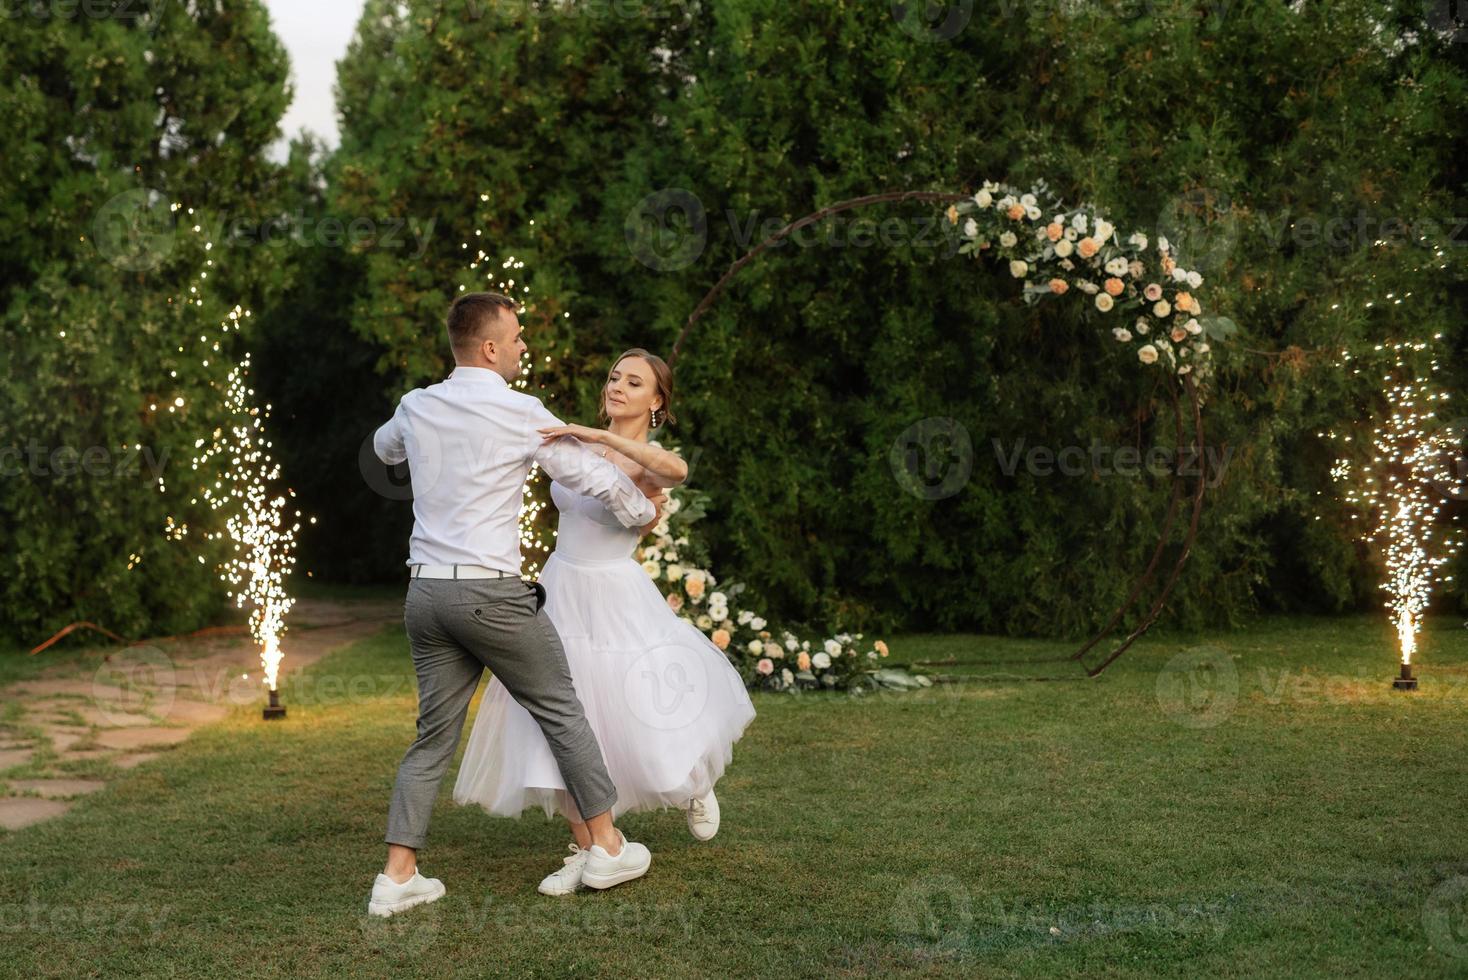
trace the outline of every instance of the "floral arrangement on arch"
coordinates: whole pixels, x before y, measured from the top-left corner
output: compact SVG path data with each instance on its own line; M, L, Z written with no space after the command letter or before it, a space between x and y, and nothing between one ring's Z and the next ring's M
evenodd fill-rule
M664 515L638 549L637 558L675 612L702 631L728 658L750 688L784 691L819 689L913 688L932 684L928 677L882 667L880 662L891 654L888 645L880 639L867 641L861 633L838 632L814 642L773 626L755 610L737 607L736 600L746 591L743 583L720 584L708 568L707 549L691 528L705 513L706 494L685 486L673 489Z
M950 206L945 214L954 226L962 221L960 254L990 254L1007 263L1012 277L1023 280L1026 303L1075 291L1089 296L1095 309L1109 320L1114 341L1131 346L1140 364L1160 364L1178 376L1191 376L1201 389L1214 371L1209 340L1224 340L1238 328L1228 317L1205 316L1197 292L1205 283L1201 274L1180 265L1167 238L1159 236L1154 244L1143 232L1122 238L1111 223L1086 206L1068 210L1054 202L1041 206L1049 191L1042 181L1026 194L1008 185L986 181L973 197Z

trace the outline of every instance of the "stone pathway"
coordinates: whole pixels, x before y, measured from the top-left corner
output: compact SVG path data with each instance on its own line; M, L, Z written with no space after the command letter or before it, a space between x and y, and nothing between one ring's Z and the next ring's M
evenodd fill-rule
M50 668L36 678L0 689L0 773L0 828L17 829L61 815L80 797L104 789L108 782L187 739L194 729L222 718L240 705L260 706L266 700L257 648L246 634L153 642L131 647L101 648L84 663ZM283 671L290 672L315 662L332 650L375 634L390 623L402 623L401 600L302 600L294 606L284 644Z

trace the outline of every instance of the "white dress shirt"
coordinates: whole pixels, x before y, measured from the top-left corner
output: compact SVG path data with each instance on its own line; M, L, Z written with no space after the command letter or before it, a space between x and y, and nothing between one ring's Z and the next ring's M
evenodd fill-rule
M375 431L375 455L388 465L409 461L415 521L409 548L408 565L472 564L520 574L521 562L518 519L522 501L522 488L532 463L537 463L558 483L603 502L625 527L641 527L655 518L656 508L625 472L570 436L545 444L538 428L563 425L536 397L510 387L498 373L485 368L458 366L445 381L404 394L392 419Z

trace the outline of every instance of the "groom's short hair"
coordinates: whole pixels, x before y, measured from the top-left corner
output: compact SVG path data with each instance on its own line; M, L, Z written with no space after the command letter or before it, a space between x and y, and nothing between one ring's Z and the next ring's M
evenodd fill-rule
M446 323L451 346L457 352L467 352L486 339L486 332L503 317L505 309L514 314L518 306L517 302L508 296L491 292L476 292L461 295L453 302L447 316Z

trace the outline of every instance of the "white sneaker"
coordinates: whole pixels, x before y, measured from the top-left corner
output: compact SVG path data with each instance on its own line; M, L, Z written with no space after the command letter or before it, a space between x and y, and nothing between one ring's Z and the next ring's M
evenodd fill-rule
M414 874L406 882L398 884L385 874L380 873L375 880L368 906L368 913L375 916L388 917L417 905L433 902L445 895L445 887L439 879L424 878L415 869Z
M619 829L618 833L623 846L617 856L611 856L599 845L593 844L588 850L588 859L582 873L582 882L592 888L605 889L644 875L650 867L651 853L642 843L628 842Z
M574 893L583 886L583 872L590 855L589 851L580 849L577 844L571 843L568 847L572 855L563 859L563 868L552 873L544 878L538 888L539 893L550 896L560 896Z
M717 833L720 822L720 808L712 788L704 797L690 800L687 813L687 821L690 832L698 841L710 841Z

